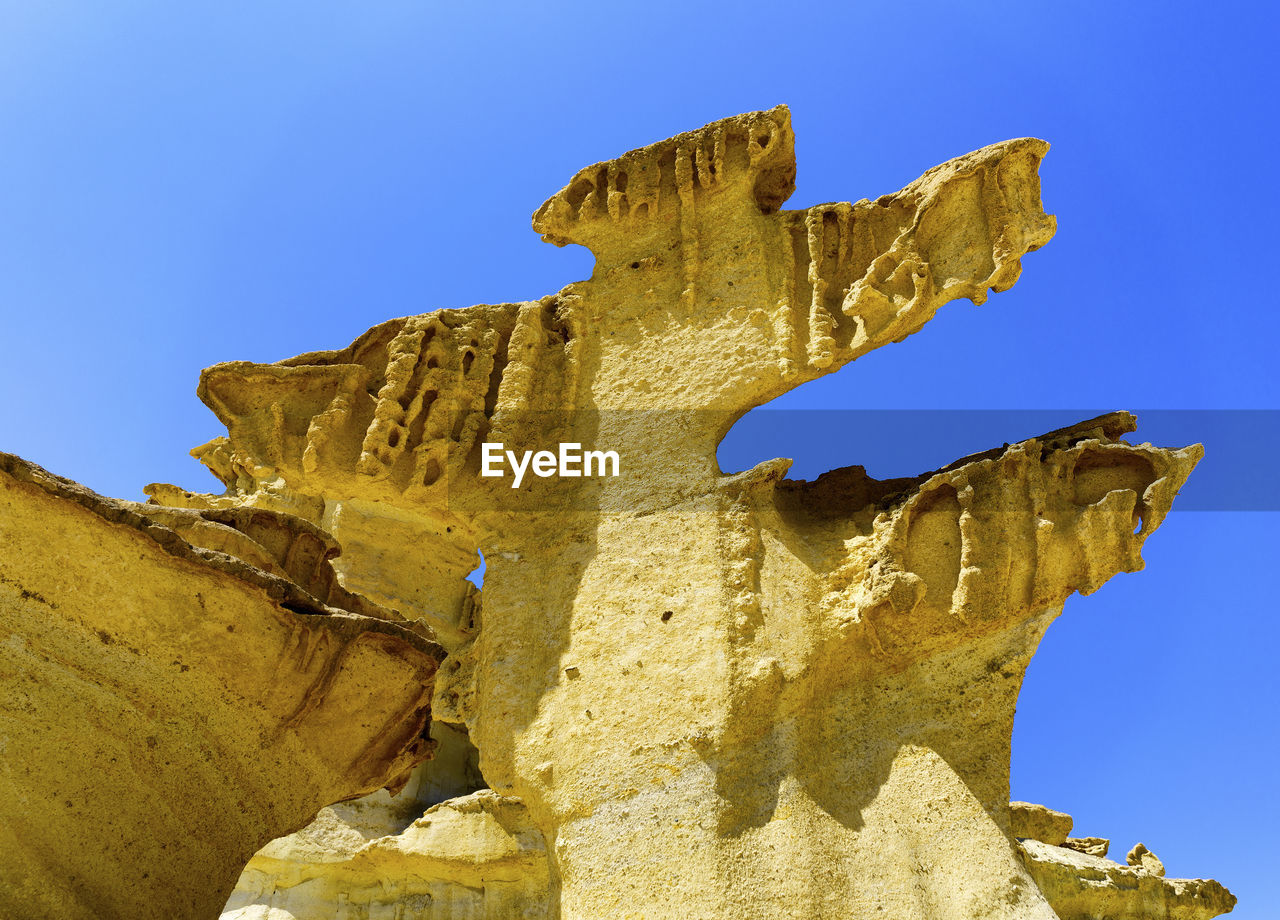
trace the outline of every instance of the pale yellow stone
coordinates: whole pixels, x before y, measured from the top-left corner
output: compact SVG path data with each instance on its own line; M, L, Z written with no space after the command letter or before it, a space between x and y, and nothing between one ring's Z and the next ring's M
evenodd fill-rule
M1125 866L1104 858L1025 839L1020 845L1031 874L1061 920L1204 920L1231 911L1237 899L1217 881L1197 879L1168 879L1139 867Z
M854 466L806 483L783 479L790 461L776 460L732 476L717 469L715 446L745 411L921 328L944 303L964 296L978 303L1017 280L1023 255L1050 240L1055 222L1040 209L1037 167L1048 146L1037 139L1008 140L941 165L893 196L785 212L796 168L789 114L784 107L731 118L583 170L535 213L534 228L553 244L586 244L597 258L592 278L537 301L450 310L385 322L340 351L310 353L275 365L224 364L204 372L200 392L230 432L201 453L234 494L323 503L325 525L343 545L352 580L374 559L387 585L361 584L367 594L406 599L419 584L419 607L451 652L438 677L436 716L466 726L486 781L502 796L519 798L547 842L553 898L561 918L1054 918L1011 835L1007 765L1014 707L1025 666L1065 599L1142 565L1140 554L1201 452L1124 443L1134 419L1120 412L978 455L918 477L879 483ZM483 478L478 474L484 441L523 452L570 442L620 454L618 478ZM431 571L407 579L379 555L379 527L414 536L417 557L433 559ZM487 561L483 604L459 585L480 549ZM345 543L345 508L355 508L355 553Z
M324 804L401 784L432 747L424 737L434 673L444 650L399 617L345 591L328 563L338 547L326 535L298 519L264 510L187 511L109 500L7 454L0 454L0 886L0 917L71 919L210 917L225 902L245 861L265 842L305 825Z
M325 809L308 829L265 847L250 863L222 915L223 920L331 920L341 906L355 916L415 918L483 917L540 920L554 917L549 866L541 832L531 823L521 803L484 790L434 806L400 833L367 840Z
M1094 837L1084 837L1078 838L1068 837L1063 841L1062 846L1089 856L1105 857L1109 851L1110 840L1106 838Z
M1018 839L1031 839L1057 846L1065 842L1072 828L1073 822L1071 816L1037 804L1015 801L1010 803L1011 834Z
M750 409L919 330L946 302L1006 290L1056 226L1040 205L1038 165L1048 146L1035 138L1005 141L946 162L891 196L785 211L796 167L789 112L783 107L726 119L580 171L533 215L534 229L553 244L585 244L597 258L592 277L539 300L441 311L382 322L347 347L270 364L228 363L204 371L198 391L229 432L193 451L228 488L215 497L157 484L133 515L192 550L358 613L358 635L399 636L424 661L406 678L386 648L362 661L339 718L317 710L332 735L301 735L295 759L352 753L361 782L272 760L242 820L288 832L250 860L226 908L238 920L534 918L569 920L865 920L1050 920L1193 904L1186 917L1212 916L1234 901L1217 883L1174 881L1022 837L1068 838L1064 814L1009 807L1009 745L1020 682L1040 639L1071 593L1091 594L1115 574L1142 569L1141 551L1201 455L1199 445L1170 449L1124 442L1136 420L1121 411L981 453L919 476L879 482L854 465L807 482L787 480L785 458L726 475L715 461L719 440ZM523 453L570 443L619 455L617 477L480 476L486 441ZM202 674L232 672L245 700L304 694L306 681L274 683L217 643L204 641ZM231 745L257 723L173 716L174 735ZM134 571L131 592L190 596L204 570ZM282 607L256 595L217 607L209 623L272 622ZM166 865L170 916L184 916L214 888ZM140 820L150 845L200 836L205 824ZM445 758L414 771L431 700ZM91 565L83 591L60 585L86 611L112 590ZM324 566L306 565L278 542L281 527ZM112 886L160 858L150 851L120 865ZM373 790L389 779L410 787L320 809L321 805ZM59 552L80 536L26 525ZM486 559L484 598L464 577ZM376 757L359 754L371 731L384 741ZM164 770L145 762L134 783ZM57 760L42 749L19 763Z
M1163 877L1165 873L1165 868L1162 861L1143 844L1139 841L1129 852L1126 857L1126 863L1130 866L1138 868L1152 875Z

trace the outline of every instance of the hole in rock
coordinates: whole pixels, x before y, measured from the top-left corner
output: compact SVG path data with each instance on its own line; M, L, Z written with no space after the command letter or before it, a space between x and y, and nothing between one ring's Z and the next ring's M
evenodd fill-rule
M404 789L394 796L384 789L360 798L327 806L317 820L321 823L322 833L304 830L300 843L290 843L283 846L324 847L326 840L348 838L354 833L368 841L401 834L430 808L442 802L469 795L488 786L479 768L479 754L463 726L431 721L426 732L436 743L434 756L414 769ZM482 586L485 563L482 555L477 554L478 566L465 577L478 587ZM318 613L285 602L285 607L300 613ZM453 658L446 658L441 670L453 664Z
M477 551L477 555L479 560L477 567L470 572L465 578L478 588L483 589L483 581L486 568L486 561L482 552Z
M966 381L975 373L971 354L944 346L948 335L966 341L968 327L998 322L995 317L976 324L964 301L945 305L929 325L902 344L887 345L865 355L839 371L811 380L746 413L733 424L716 449L720 469L727 474L744 471L767 460L783 456L794 460L787 479L812 481L825 472L856 465L865 467L867 475L880 480L915 476L945 467L962 458L1040 435L1104 413L1108 408L1028 408L1012 409L966 408L956 405L969 399ZM977 395L988 403L1018 397L1005 385L989 387L996 396Z
M1123 404L1081 411L1070 403L1072 389L1058 385L1042 367L1071 358L1052 342L1030 337L1057 329L1051 321L1039 330L1022 319L1025 315L1045 313L1017 286L977 307L964 298L943 304L924 326L901 341L873 349L840 371L817 376L745 414L732 425L716 450L721 471L732 474L781 455L795 460L788 478L811 480L826 471L861 464L877 480L913 476L945 466L957 459L1069 425ZM855 322L840 310L849 281L842 280L842 288L826 291L837 324L833 338L842 347L855 335ZM798 322L790 357L801 377L808 376L808 323ZM801 234L794 238L798 266L809 258L807 239ZM805 187L804 198L815 192L829 201L840 196ZM1031 408L994 411L970 407L1012 406ZM808 203L793 197L787 207L804 208Z

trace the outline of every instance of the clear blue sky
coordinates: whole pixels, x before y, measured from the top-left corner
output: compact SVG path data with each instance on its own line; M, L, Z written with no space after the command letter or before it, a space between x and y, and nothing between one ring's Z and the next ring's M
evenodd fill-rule
M791 207L889 193L940 161L1005 137L1039 135L1054 145L1042 169L1045 206L1060 219L1057 239L1027 259L1019 286L979 307L953 303L923 333L781 399L769 409L1276 409L1276 312L1276 12L1266 3L807 3L363 4L27 3L0 1L0 446L108 494L137 499L149 480L212 489L216 485L185 452L221 431L193 393L199 369L225 359L270 360L345 343L378 320L442 307L538 298L590 273L589 253L543 245L529 227L529 214L579 167L727 115L788 102L798 138L799 180ZM1232 503L1202 492L1196 511L1176 512L1147 544L1148 569L1069 603L1029 671L1014 742L1013 795L1074 813L1079 834L1111 837L1118 858L1139 838L1164 859L1172 875L1216 876L1241 896L1238 918L1269 917L1276 857L1277 649L1275 513L1247 510L1251 488L1271 490L1255 507L1277 507L1269 464L1275 414L1237 415L1219 437L1220 417L1166 412L1150 438L1205 441L1210 453L1197 477L1239 487ZM801 476L856 462L883 476L918 472L968 452L1038 432L928 425L899 441L857 431L834 437L791 423L744 425L721 449L726 469L780 454L795 457Z

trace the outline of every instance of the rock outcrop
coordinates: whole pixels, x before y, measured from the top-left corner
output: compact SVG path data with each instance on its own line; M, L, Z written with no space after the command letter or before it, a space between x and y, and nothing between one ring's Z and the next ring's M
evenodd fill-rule
M265 847L249 864L223 914L223 920L257 920L262 917L298 920L330 920L344 908L353 916L376 918L510 918L514 920L549 920L555 916L551 893L550 869L541 832L531 823L521 803L485 790L435 805L400 833L367 840L326 809L308 829Z
M1109 851L1110 839L1095 837L1088 837L1078 838L1068 837L1062 842L1061 846L1090 856L1105 857Z
M1165 876L1165 868L1163 862L1140 841L1130 851L1126 857L1126 863L1130 866L1138 868L1150 875L1161 877Z
M946 302L1012 286L1025 255L1050 239L1055 223L1040 207L1037 167L1048 146L1033 138L1003 142L938 166L900 192L874 200L781 211L794 183L794 141L785 108L725 120L581 171L534 215L534 229L550 242L586 244L598 258L592 278L537 301L448 310L382 323L341 351L315 352L273 365L223 364L204 373L200 391L230 434L197 451L241 502L313 502L344 549L344 517L359 521L358 545L386 519L412 531L437 568L370 593L405 595L412 584L430 584L427 614L450 650L437 686L437 717L465 726L490 787L522 802L544 837L562 918L638 917L1053 917L1012 839L1008 785L1009 739L1020 678L1042 634L1072 592L1092 593L1114 574L1141 568L1140 551L1201 454L1198 446L1170 450L1123 442L1135 420L1120 412L996 449L915 478L878 482L854 466L806 483L787 480L785 459L730 476L717 469L715 446L748 409L918 330ZM484 476L486 444L519 453L568 444L619 456L619 476ZM482 606L460 586L480 549L488 563Z
M449 653L435 676L433 658L398 683L377 655L362 663L341 717L383 739L360 790L308 775L297 779L310 809L380 785L409 735L422 734L428 697L455 740L447 765L421 767L410 798L376 797L322 811L311 826L260 851L247 866L226 909L237 920L330 918L825 918L1041 920L1140 906L1124 892L1136 878L1152 916L1208 916L1231 905L1220 885L1159 878L1144 855L1130 868L1071 851L1069 816L1009 800L1009 744L1021 677L1065 599L1142 567L1141 551L1202 454L1198 445L1167 449L1124 441L1137 420L1121 411L1002 446L916 476L879 482L854 465L807 482L788 480L785 458L728 475L717 467L717 444L749 409L917 331L946 303L1010 288L1026 254L1049 242L1056 225L1040 206L1038 167L1048 145L1036 139L1007 140L940 165L894 195L785 211L796 171L789 112L783 107L727 119L580 171L533 215L534 229L554 245L585 244L598 259L592 278L536 301L442 310L383 322L346 347L269 364L227 363L205 370L198 391L228 432L194 451L227 488L215 497L158 484L138 518L327 603L361 604L360 634L411 635L416 622ZM325 569L273 549L281 520L320 556L342 551ZM207 642L219 674L235 655ZM484 597L466 579L484 556ZM108 596L100 579L85 597Z
M263 843L306 824L323 805L401 783L432 748L425 735L434 675L444 651L416 626L340 588L327 561L337 549L327 536L298 519L267 511L190 512L109 500L7 454L0 454L0 616L5 634L0 653L0 916L18 918L169 918L214 916L231 891L244 863Z
M1233 910L1237 899L1217 881L1197 879L1170 879L1144 865L1122 865L1108 859L1033 840L1025 840L1020 843L1026 864L1037 885L1049 900L1060 920L1205 920Z
M1011 833L1015 838L1036 840L1056 846L1061 846L1067 839L1073 824L1071 816L1036 804L1015 801L1010 803L1010 813Z

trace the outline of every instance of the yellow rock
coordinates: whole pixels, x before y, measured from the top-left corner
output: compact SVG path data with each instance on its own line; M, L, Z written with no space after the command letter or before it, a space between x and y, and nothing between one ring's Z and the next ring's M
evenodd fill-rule
M327 560L338 549L325 535L301 521L273 512L234 509L208 513L148 507L106 499L5 453L0 456L0 725L0 916L8 918L167 918L212 916L227 898L245 861L265 842L303 826L325 804L401 783L431 749L424 735L440 647L397 616L350 594L337 584Z
M322 598L364 605L360 629L380 635L435 635L448 654L436 679L430 645L411 680L370 655L342 716L294 757L361 749L350 733L376 725L386 745L354 784L304 773L286 795L292 831L326 803L377 788L389 763L411 765L395 744L421 733L431 692L447 759L413 774L411 791L324 809L309 827L257 853L226 908L238 920L350 916L686 920L690 918L1052 920L1058 907L1125 906L1130 876L1172 905L1188 885L1017 836L1066 841L1069 817L1009 805L1009 744L1020 681L1037 644L1067 598L1142 567L1141 553L1202 451L1124 442L1136 422L1123 411L1015 442L918 476L879 482L854 465L807 482L787 480L788 459L725 475L715 461L719 440L746 411L918 330L948 301L1006 290L1056 226L1040 205L1038 165L1048 146L1037 139L1008 140L944 163L893 195L786 211L796 167L789 111L784 107L729 118L580 171L533 215L534 229L551 243L587 245L597 257L592 278L536 301L452 309L382 322L348 346L271 364L228 363L204 371L198 391L229 432L193 451L228 488L218 497L153 485L149 524ZM317 571L272 548L280 520L333 563ZM136 591L187 592L201 573L135 575ZM245 687L270 682L217 645L204 644L209 669L244 671ZM248 598L212 620L268 622L280 606ZM99 569L78 604L110 594ZM464 577L486 559L483 599ZM265 793L246 808L251 815L284 807ZM173 730L190 740L204 723L185 718ZM1198 882L1210 908L1231 898ZM422 704L404 709L405 682ZM146 824L154 844L171 831ZM275 762L267 778L293 776Z
M1126 856L1126 861L1129 866L1138 868L1151 875L1161 877L1165 876L1165 868L1162 861L1143 844L1139 841Z
M1151 920L1155 918L1176 918L1180 920L1204 920L1231 911L1237 899L1217 881L1197 879L1168 879L1139 867L1121 865L1110 860L1033 840L1024 840L1021 844L1028 868L1040 889L1049 899L1061 920L1095 920L1101 916L1111 920Z
M223 914L223 920L330 920L341 905L358 916L397 918L448 917L524 918L534 920L553 917L550 872L542 836L518 801L484 790L436 805L398 834L366 840L328 810L306 830L268 846L252 860Z
M314 352L276 365L224 364L204 372L200 392L230 432L200 454L243 501L316 502L357 578L392 526L436 567L411 579L382 564L385 585L361 584L372 596L404 598L419 584L419 609L451 651L437 682L437 717L466 726L492 789L521 801L547 841L553 895L562 918L1053 918L1011 835L1008 778L1010 732L1020 680L1040 638L1071 592L1092 593L1114 574L1141 569L1140 551L1200 456L1199 446L1170 450L1123 442L1135 421L1119 412L988 452L914 478L879 483L854 466L806 483L783 479L790 461L774 460L735 476L718 470L714 449L736 419L753 407L919 329L946 302L1012 286L1024 255L1050 240L1055 222L1040 209L1037 167L1048 145L1033 139L1006 141L938 166L896 195L785 212L796 166L789 113L784 107L727 119L580 171L534 215L534 229L550 242L586 244L598 259L591 279L534 302L469 307L385 322L340 351ZM619 455L617 477L483 476L490 444L517 456L566 444ZM487 562L483 603L459 587L480 549ZM345 541L347 508L359 521L354 551Z
M1105 857L1109 849L1110 839L1095 837L1085 837L1079 838L1067 837L1061 845L1069 849L1088 855L1098 857Z
M1067 839L1073 824L1071 816L1036 804L1014 801L1010 805L1011 834L1017 839L1031 839L1057 846L1062 845Z

